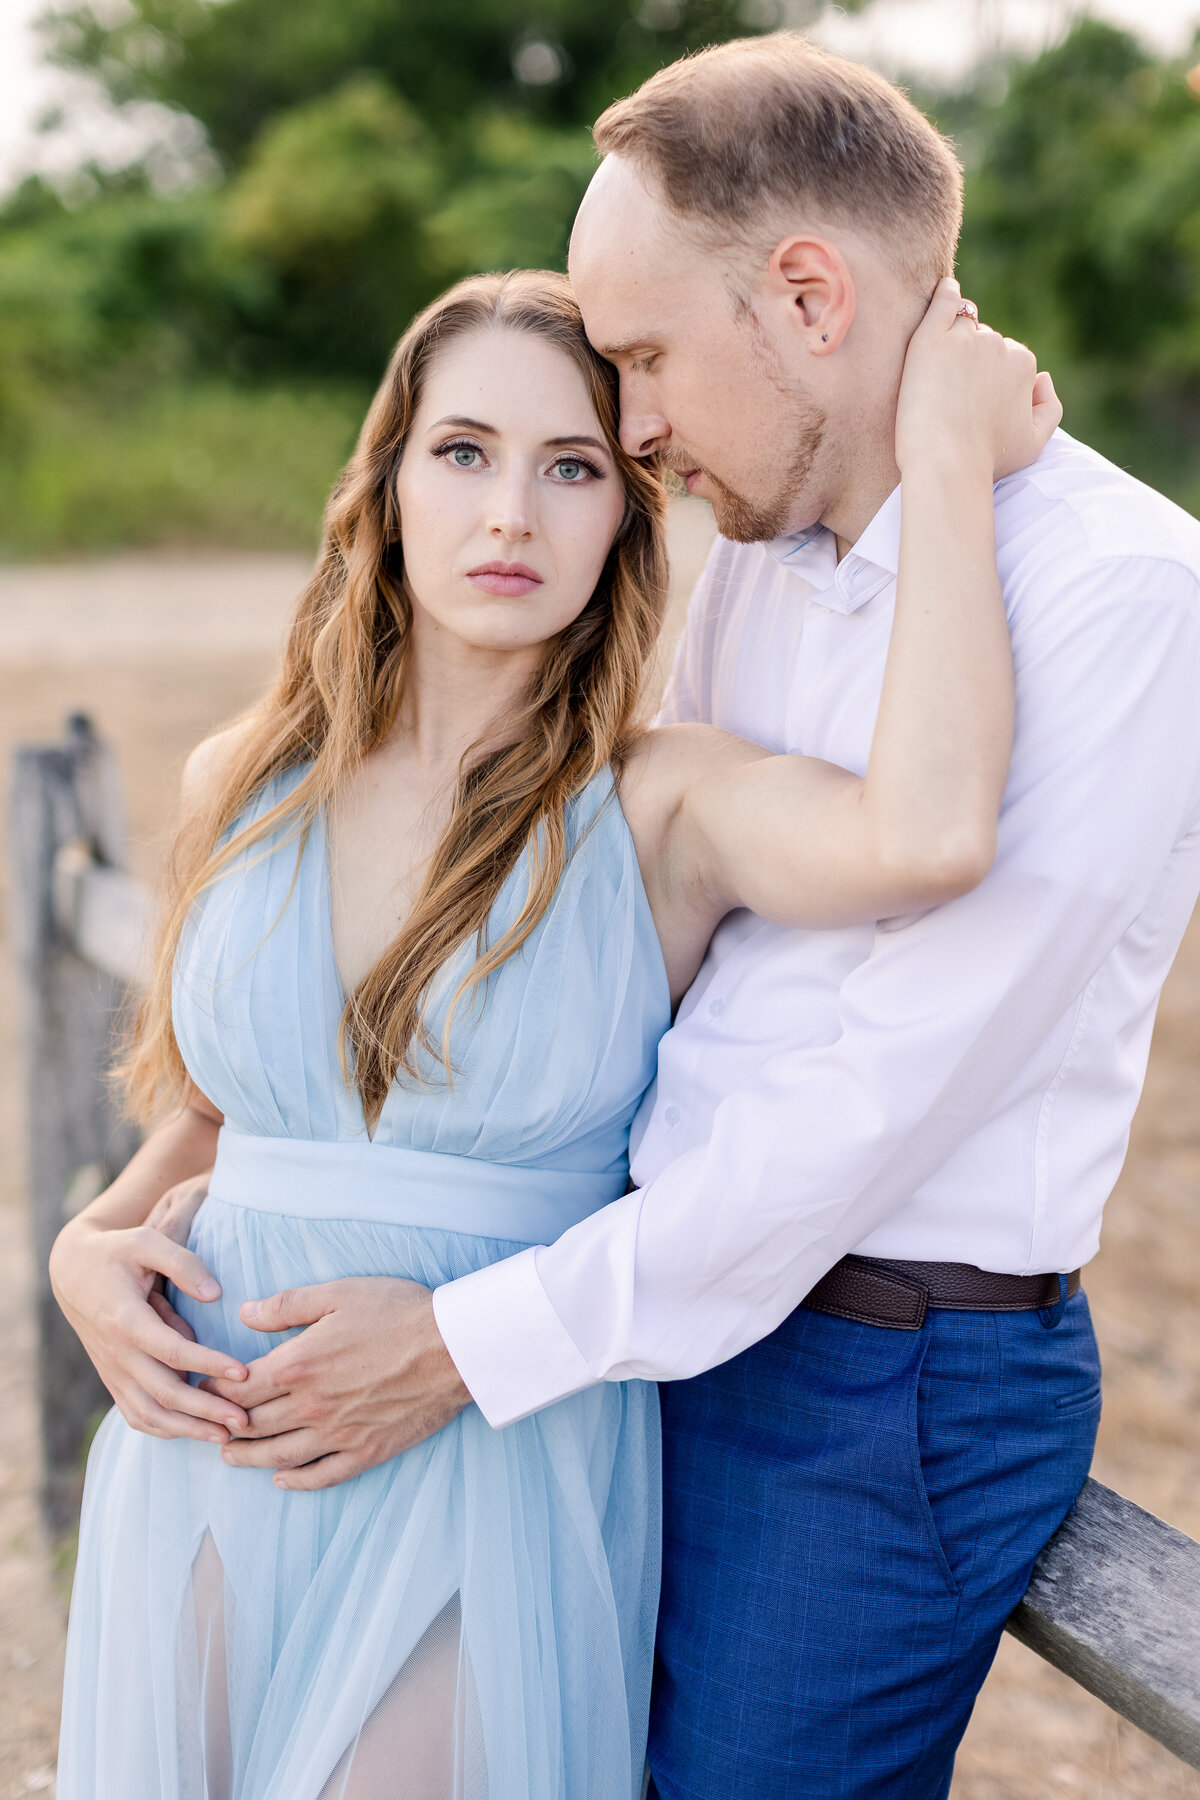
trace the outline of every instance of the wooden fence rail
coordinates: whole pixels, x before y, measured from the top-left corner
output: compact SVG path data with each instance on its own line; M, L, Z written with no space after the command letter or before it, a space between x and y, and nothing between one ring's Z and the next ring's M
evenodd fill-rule
M124 872L126 832L120 779L111 751L96 738L86 717L71 716L61 745L18 749L10 789L14 934L20 986L28 1127L28 1161L37 1275L38 1383L44 1458L44 1508L54 1529L67 1528L77 1507L80 1452L91 1421L108 1400L96 1374L53 1299L47 1271L49 1250L65 1218L88 1202L118 1173L138 1145L138 1131L124 1119L107 1077L117 1046L118 1018L137 959L130 949L142 935L147 899Z
M24 991L32 1200L38 1261L39 1378L46 1474L44 1503L52 1527L63 1528L77 1503L78 1464L89 1421L107 1398L79 1345L54 1304L46 1274L47 1252L62 1222L113 1178L136 1146L136 1132L118 1116L106 1082L120 1004L141 977L150 911L150 894L124 869L125 835L119 778L110 751L97 739L87 718L73 716L61 746L17 751L12 809L18 958ZM1026 1596L1007 1624L1012 1634L1194 1767L1200 1768L1200 1544L1090 1479L1067 1520L1039 1558Z
M1200 1544L1096 1481L1088 1479L1072 1513L1039 1558L1026 1596L1008 1622L1009 1632L1194 1767L1200 1768Z

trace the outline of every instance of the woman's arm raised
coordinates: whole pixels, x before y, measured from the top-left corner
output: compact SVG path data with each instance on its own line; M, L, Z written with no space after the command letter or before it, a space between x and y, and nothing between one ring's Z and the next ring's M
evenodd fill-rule
M895 617L867 775L861 779L834 765L803 756L775 756L707 727L669 727L651 734L639 761L658 796L667 796L658 844L656 888L673 916L714 922L739 905L788 925L826 927L902 914L949 900L979 884L991 866L1011 747L1013 704L1011 650L995 558L992 481L1034 460L1062 417L1049 377L1038 375L1031 352L958 314L962 301L956 283L943 282L910 345L899 402L896 449L903 509Z

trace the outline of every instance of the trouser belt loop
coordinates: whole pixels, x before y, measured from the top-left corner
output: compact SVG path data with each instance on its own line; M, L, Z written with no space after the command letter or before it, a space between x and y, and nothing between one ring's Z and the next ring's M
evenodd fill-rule
M1041 1325L1047 1329L1053 1329L1058 1326L1062 1318L1069 1295L1068 1288L1068 1277L1060 1273L1058 1277L1059 1289L1058 1299L1052 1306L1038 1308Z

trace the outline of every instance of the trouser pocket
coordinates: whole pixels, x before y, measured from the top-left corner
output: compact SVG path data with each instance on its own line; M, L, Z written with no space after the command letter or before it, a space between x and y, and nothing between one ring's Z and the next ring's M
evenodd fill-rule
M954 1539L943 1539L935 1509L935 1497L940 1499L941 1477L947 1473L949 1443L939 1426L936 1385L926 1371L932 1347L932 1329L928 1325L922 1329L921 1350L913 1371L908 1402L908 1436L915 1507L940 1576L950 1594L959 1598L963 1585L950 1557Z
M1088 1473L1100 1414L1100 1367L1086 1301L1081 1292L1069 1299L1057 1328L1046 1331L1037 1311L1002 1313L936 1311L927 1318L913 1397L912 1449L923 1514L951 1592L991 1588L999 1579L1019 1582L1025 1556L1028 1567L1061 1522Z

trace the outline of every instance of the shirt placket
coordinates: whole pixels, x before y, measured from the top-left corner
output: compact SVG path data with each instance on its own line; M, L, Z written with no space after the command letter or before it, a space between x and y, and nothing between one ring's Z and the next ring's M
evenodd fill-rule
M786 715L786 744L790 754L810 754L813 732L820 729L823 695L828 693L827 679L833 646L833 628L837 618L820 593L806 599L804 629L792 679Z

